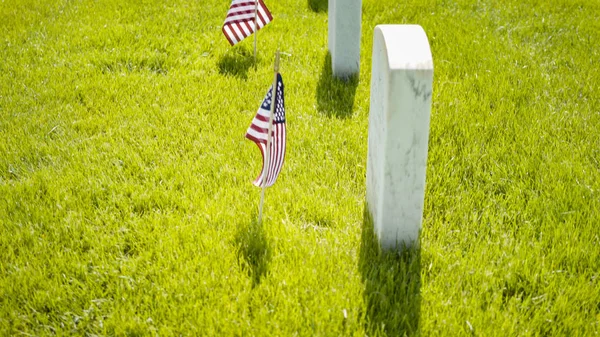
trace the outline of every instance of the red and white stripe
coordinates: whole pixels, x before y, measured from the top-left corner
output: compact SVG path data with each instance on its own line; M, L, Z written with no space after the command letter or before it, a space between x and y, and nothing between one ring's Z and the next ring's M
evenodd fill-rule
M269 153L269 167L265 170L267 140L266 140L268 133L266 129L264 132L258 132L254 129L248 131L247 138L255 141L261 152L263 159L263 164L260 175L255 180L253 184L258 187L263 187L263 180L266 179L266 183L265 187L269 187L274 184L283 165L285 154L286 142L285 138L286 128L285 123L278 123L273 126L271 147ZM253 137L259 140L258 142Z
M252 0L233 0L222 28L223 33L232 46L241 41L255 32L255 11L256 1ZM262 28L272 20L272 16L271 14L262 0L258 0L257 23L257 30Z

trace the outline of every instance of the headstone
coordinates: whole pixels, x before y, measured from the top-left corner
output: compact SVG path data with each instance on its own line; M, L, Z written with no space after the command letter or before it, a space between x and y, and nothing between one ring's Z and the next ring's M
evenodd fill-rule
M375 27L372 56L372 68L367 167L367 203L374 225L374 230L383 248L396 249L417 244L421 227L424 201L430 115L432 98L433 62L427 36L420 25L379 25Z
M360 53L361 27L362 11L362 0L329 0L328 5L328 47L331 55L332 71L334 77L345 79L359 73Z

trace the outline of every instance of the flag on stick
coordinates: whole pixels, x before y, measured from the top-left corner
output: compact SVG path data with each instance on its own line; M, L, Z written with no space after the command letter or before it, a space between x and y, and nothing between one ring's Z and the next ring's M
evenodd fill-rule
M227 16L223 25L222 30L229 43L233 46L263 27L272 20L272 16L268 9L262 0L233 0L228 11ZM257 19L255 23L255 18Z
M273 90L273 86L270 87L258 111L246 133L246 138L255 142L258 146L261 152L263 160L263 166L260 174L253 183L258 187L268 187L274 184L283 165L285 155L286 141L286 132L284 102L284 87L281 74L277 73L276 88L275 98L272 94ZM273 115L271 120L271 104L274 104ZM269 129L271 129L271 140L269 141L268 137ZM272 119L271 128L269 125ZM267 151L268 144L270 146Z

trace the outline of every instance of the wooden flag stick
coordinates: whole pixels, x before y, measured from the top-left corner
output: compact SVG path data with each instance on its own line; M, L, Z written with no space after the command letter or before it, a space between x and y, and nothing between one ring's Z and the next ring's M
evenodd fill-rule
M275 107L276 103L277 87L277 77L279 70L279 50L275 54L274 74L274 78L272 87L271 106L269 119L268 130L267 144L265 154L265 166L263 167L262 182L262 187L260 203L259 208L258 223L261 224L265 193L270 163L270 156L272 137L272 130Z
M254 60L256 64L257 50L257 37L258 29L257 24L258 18L257 16L258 12L258 8L259 0L256 0L255 4L254 27Z

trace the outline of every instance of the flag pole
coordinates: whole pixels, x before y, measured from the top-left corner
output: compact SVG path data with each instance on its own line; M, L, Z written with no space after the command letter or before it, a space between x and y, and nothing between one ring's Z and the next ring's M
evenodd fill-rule
M258 8L259 0L256 0L255 2L254 29L254 60L256 64L257 50L257 32L258 34L257 23L258 18L257 16L258 12Z
M266 157L263 169L262 178L262 187L260 203L259 208L258 223L261 224L265 193L270 163L270 154L272 138L272 130L275 107L276 103L277 89L277 77L279 70L279 51L278 49L275 56L274 73L274 78L272 88L271 105L268 128L267 144L266 149L265 157Z

